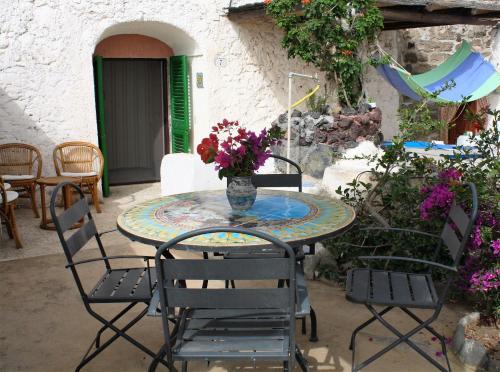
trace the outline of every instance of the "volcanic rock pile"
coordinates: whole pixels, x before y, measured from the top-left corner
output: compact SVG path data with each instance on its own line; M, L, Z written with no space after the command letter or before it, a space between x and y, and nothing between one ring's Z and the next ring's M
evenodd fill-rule
M322 177L325 168L333 163L334 159L347 149L356 147L360 142L371 141L376 144L380 143L381 137L380 126L381 128L382 113L378 107L364 112L349 115L340 113L331 115L323 114L316 112L302 112L298 110L293 111L291 116L291 159L298 162L305 173L315 177ZM280 127L283 131L287 132L287 113L281 115L272 124ZM274 153L279 155L286 156L286 145L274 148ZM281 165L277 165L281 170Z

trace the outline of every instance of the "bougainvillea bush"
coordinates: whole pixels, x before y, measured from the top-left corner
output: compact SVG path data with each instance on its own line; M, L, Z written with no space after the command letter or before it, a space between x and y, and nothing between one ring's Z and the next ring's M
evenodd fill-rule
M273 126L270 130L264 129L258 134L241 126L238 121L229 121L225 119L213 127L209 137L203 139L197 147L197 152L204 163L215 163L219 178L240 176L250 176L262 166L272 153L270 147L277 144L282 137L282 133L278 126Z
M470 208L470 194L463 185L472 181L478 189L479 214L467 245L455 285L456 293L469 300L482 315L484 320L490 323L500 321L500 132L498 127L500 123L500 111L488 111L489 115L493 116L493 125L475 138L476 149L466 149L460 154L437 161L405 151L403 143L396 141L381 158L375 159L372 171L373 183L363 183L355 180L346 188L337 190L344 200L356 208L360 224L364 226L380 226L413 229L439 234L450 207L455 200L466 208ZM397 234L365 234L356 229L340 238L330 242L328 247L338 265L334 271L341 274L356 262L355 256L378 253L418 257L424 259L434 259L435 242L425 237ZM450 264L447 252L443 251L437 260ZM323 268L327 274L329 269Z

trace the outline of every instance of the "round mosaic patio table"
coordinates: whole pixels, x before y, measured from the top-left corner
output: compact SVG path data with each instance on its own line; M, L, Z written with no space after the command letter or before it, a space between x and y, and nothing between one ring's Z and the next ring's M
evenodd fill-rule
M272 235L294 246L313 243L337 235L349 228L355 220L355 212L351 207L338 200L323 196L304 193L259 189L256 201L252 208L244 212L233 211L228 202L224 190L195 192L162 197L138 204L119 215L117 221L117 227L123 234L136 241L157 246L183 233L200 228L219 226L234 226L255 229ZM233 233L204 234L187 240L177 246L178 249L191 249L203 251L221 251L225 248L263 248L270 245L259 238Z

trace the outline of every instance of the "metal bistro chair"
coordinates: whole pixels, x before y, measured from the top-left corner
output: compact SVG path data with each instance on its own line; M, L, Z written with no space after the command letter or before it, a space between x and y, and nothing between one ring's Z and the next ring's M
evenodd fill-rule
M150 367L149 372L155 371L158 362L166 357L170 371L175 371L174 361L182 361L182 372L187 371L187 363L191 360L210 361L215 360L245 360L254 362L258 360L282 360L284 371L292 371L295 357L303 371L308 371L307 364L295 343L295 252L290 246L274 237L258 231L233 227L213 227L192 231L181 235L164 244L158 249L155 260L159 289L164 338L165 342ZM258 237L268 242L277 250L282 250L285 254L269 258L234 258L229 260L219 259L165 259L164 256L179 243L192 237L212 233L231 233L244 234ZM189 280L240 280L257 282L242 288L188 288ZM289 287L262 287L262 282L287 279ZM171 328L170 321L174 321L176 325Z
M97 332L96 336L76 369L78 371L119 337L122 337L150 356L155 357L156 353L147 348L126 333L136 323L146 314L156 285L156 275L154 268L150 269L149 261L155 257L150 256L134 256L130 255L116 256L107 256L101 241L101 234L98 233L87 202L81 189L77 186L68 182L63 182L56 187L51 197L50 212L67 260L66 268L70 268L86 309L88 313L102 323L103 327ZM102 262L104 267L104 273L93 288L87 292L84 288L77 270L78 265L85 264L93 262ZM63 211L60 215L56 214L56 201L57 195L63 187L70 187L79 196L79 200L68 209ZM127 305L115 316L110 321L94 311L90 305L98 303L110 303ZM74 257L92 238L96 240L101 256L96 258L74 261ZM127 268L113 269L108 261L116 259L133 259L146 261L146 266ZM114 323L141 302L146 305L143 310L122 328L118 328ZM68 237L64 234L76 223L83 220L82 226ZM101 334L108 329L116 333L101 344Z
M303 263L305 258L302 251L297 256L297 265L296 270L298 291L297 296L298 305L296 317L302 319L302 334L306 334L306 316L310 315L311 327L310 342L318 342L317 329L317 323L316 314L310 303L305 279ZM296 169L296 173L286 174L253 174L252 181L255 187L296 187L299 192L302 192L302 170L298 164L287 158L273 154L269 157L288 163ZM314 244L310 244L308 254L315 254L315 249ZM234 288L234 282L231 282L232 287ZM231 181L228 178L228 183ZM226 282L226 287L229 285ZM230 258L230 256L225 257Z
M374 316L354 330L351 338L350 347L352 351L352 371L359 371L395 347L404 342L441 371L452 370L448 359L444 337L436 332L430 325L439 315L456 272L464 249L469 239L478 211L478 204L476 188L474 184L469 184L472 202L471 214L467 215L461 207L455 202L451 208L440 236L417 231L393 228L371 228L367 231L378 230L399 233L411 233L434 238L440 242L436 244L434 261L429 261L412 258L392 256L363 256L358 258L362 260L405 261L411 263L423 264L429 267L428 271L424 273L412 273L362 268L351 269L348 273L346 295L347 300L365 305ZM358 332L376 320L380 321L384 326L399 338L395 341L358 365L355 365L355 338ZM409 338L425 329L440 340L443 353L445 355L448 369L443 367ZM382 317L394 308L400 309L419 324L412 330L403 334ZM449 274L443 290L438 292L433 284L432 273L432 268L448 270ZM449 266L435 262L443 246L447 248L453 263ZM432 315L424 321L412 312L412 308L428 309L433 310ZM375 309L374 305L385 306L380 312Z

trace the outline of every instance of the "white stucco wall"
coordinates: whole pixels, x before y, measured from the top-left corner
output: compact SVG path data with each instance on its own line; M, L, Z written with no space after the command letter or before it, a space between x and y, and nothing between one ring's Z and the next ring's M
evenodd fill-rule
M382 121L381 130L385 139L389 140L398 133L398 111L400 103L400 96L397 90L392 87L372 66L366 66L363 82L366 95L374 100L382 112ZM379 35L378 40L379 44L383 50L397 58L399 51L399 35L397 31L384 31Z
M227 0L206 1L200 0L166 1L154 0L133 1L113 0L24 0L14 1L0 0L2 12L0 12L0 142L24 142L38 146L44 155L44 174L53 174L51 155L55 144L70 140L83 140L97 143L92 56L97 43L108 36L125 33L149 35L163 41L172 47L175 54L190 55L192 77L193 143L198 143L214 123L224 118L240 120L242 124L255 128L266 126L280 113L285 110L287 95L287 74L289 70L304 73L315 73L314 69L298 61L289 61L280 45L280 35L271 20L261 17L232 22L224 14L223 7L227 6ZM304 82L293 95L297 98L312 86L312 82ZM195 78L197 72L204 73L204 88L196 89ZM216 66L215 61L218 57L224 60L223 67Z

